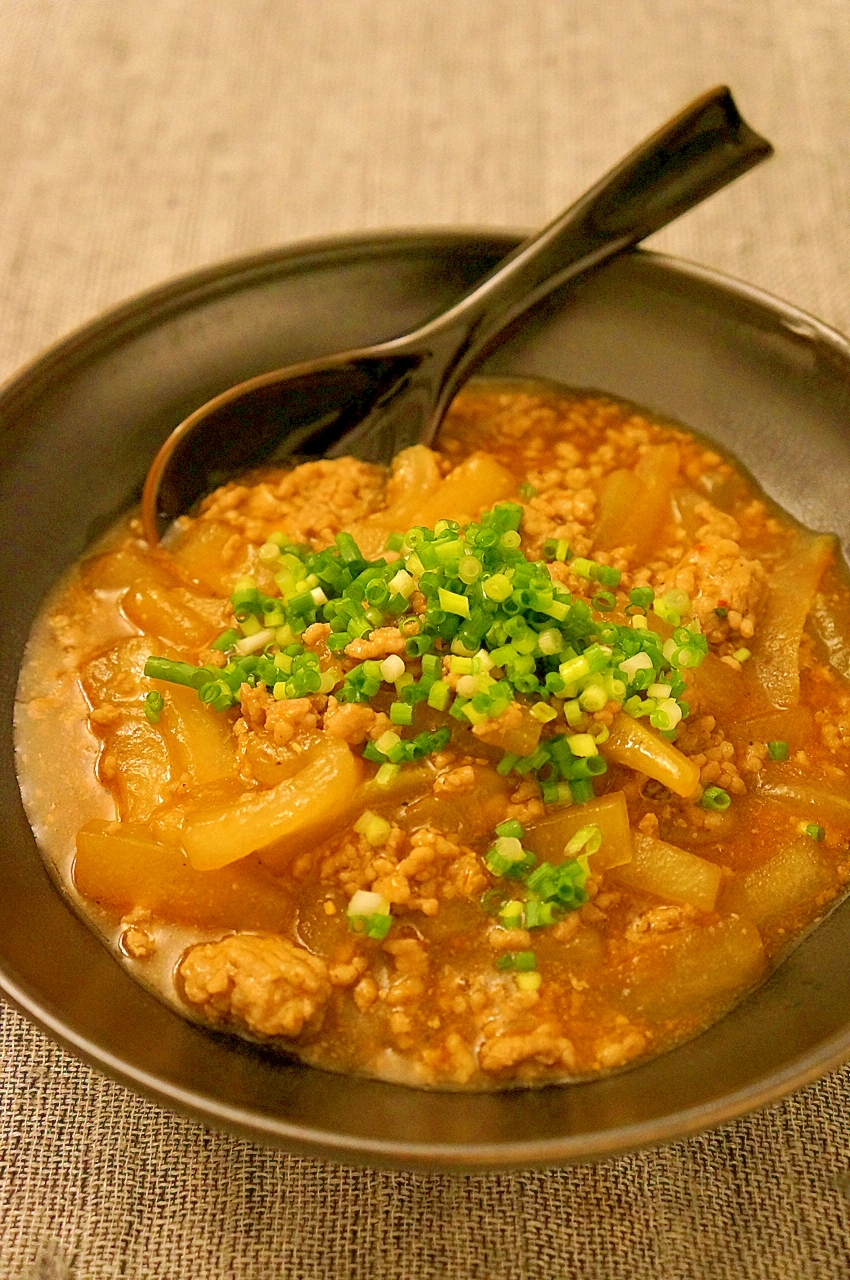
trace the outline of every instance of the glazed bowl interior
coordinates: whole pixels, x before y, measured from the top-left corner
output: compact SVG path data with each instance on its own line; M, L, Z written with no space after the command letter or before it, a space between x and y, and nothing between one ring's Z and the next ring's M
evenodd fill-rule
M2 734L0 873L0 991L58 1040L128 1085L207 1123L228 1127L259 1141L342 1160L446 1168L487 1168L592 1159L695 1132L771 1100L834 1066L850 1053L850 900L836 907L763 985L708 1031L653 1061L590 1083L496 1094L425 1092L381 1082L342 1077L290 1062L183 1020L125 973L55 888L35 847L15 783L11 710L23 648L41 598L61 573L138 495L148 464L168 431L193 408L229 386L273 367L390 337L411 328L452 301L517 242L507 235L446 232L375 237L279 251L198 273L139 298L69 338L9 383L0 397L0 563L7 596L0 675ZM526 319L484 369L487 374L544 377L575 387L604 390L683 423L736 455L766 492L809 528L838 533L846 551L850 538L850 350L843 338L810 318L749 288L668 258L637 251L549 300Z

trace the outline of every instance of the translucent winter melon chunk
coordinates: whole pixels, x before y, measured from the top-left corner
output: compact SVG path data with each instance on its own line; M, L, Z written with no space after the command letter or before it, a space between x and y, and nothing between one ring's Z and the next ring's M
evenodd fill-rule
M430 790L406 805L396 816L396 822L411 832L423 827L430 827L447 835L465 840L472 840L491 833L504 814L508 788L506 782L490 768L472 765L475 775L475 787L470 791L454 797L447 795L433 795Z
M663 738L642 721L621 712L614 719L608 739L601 746L601 753L610 761L620 764L651 777L682 797L688 797L699 783L700 772L699 767L670 742Z
M755 794L761 799L779 804L801 817L817 823L821 822L834 826L843 831L850 830L850 795L845 779L840 787L837 780L828 785L811 785L789 769L780 770L769 765L755 779Z
M831 886L832 879L828 866L815 841L807 836L803 836L752 871L730 889L724 900L724 905L744 912L761 926L797 908L803 907Z
M143 715L126 712L109 734L101 761L101 774L113 789L117 799L119 815L123 821L145 822L168 795L172 774L170 757L158 728L150 725Z
M77 888L86 898L122 912L140 907L167 921L215 928L285 930L291 922L294 912L291 896L263 869L249 864L207 873L192 869L180 847L159 843L146 826L92 821L78 833L74 877Z
M228 596L237 577L253 572L253 558L249 546L237 535L231 526L205 519L200 519L190 524L170 548L173 559L180 569L217 595Z
M625 798L623 792L614 792L581 805L572 805L529 825L524 841L526 847L536 853L543 860L548 860L556 863L563 860L566 845L578 831L587 826L596 825L600 829L602 840L598 851L592 855L590 864L593 872L621 866L630 862L633 855L633 844Z
M230 719L215 712L201 704L195 690L162 682L155 682L156 687L162 692L165 703L160 722L172 758L178 772L188 772L194 786L204 785L236 774L237 760Z
M362 550L368 557L379 554L389 533L394 530L404 532L412 525L433 526L439 519L454 519L466 524L481 512L516 492L517 479L491 455L480 451L472 454L459 464L445 479L441 479L434 452L420 445L402 451L393 461L393 476L387 486L388 507L353 524L351 531Z
M834 553L835 539L831 536L816 536L800 533L789 560L771 576L753 651L753 668L771 704L779 710L796 706L800 695L799 652L804 626L823 572Z
M759 931L751 921L741 916L731 916L706 927L692 927L661 935L658 941L644 944L628 965L628 985L625 992L627 1009L657 1019L683 1018L705 1020L727 1007L762 976L766 963Z
M615 869L616 878L630 887L658 896L671 903L692 906L704 911L713 911L722 875L720 866L689 852L639 832L635 831L633 835L634 850L631 862Z
M185 588L177 586L166 588L153 584L145 586L134 586L123 599L122 608L125 615L146 634L158 637L181 648L196 647L210 643L226 624L226 615L222 603L205 601Z
M182 840L191 865L198 870L214 870L236 861L255 851L275 846L276 856L263 859L276 869L283 869L289 860L287 841L297 841L300 849L305 840L316 842L327 837L341 818L350 811L352 794L361 780L362 765L346 744L336 740L326 740L300 772L270 789L248 791L233 802L200 807L186 816L182 830Z
M600 494L600 516L595 538L595 547L610 550L616 547L634 546L639 562L646 557L671 514L671 494L679 473L679 449L675 443L648 446L632 472L615 471L603 483Z

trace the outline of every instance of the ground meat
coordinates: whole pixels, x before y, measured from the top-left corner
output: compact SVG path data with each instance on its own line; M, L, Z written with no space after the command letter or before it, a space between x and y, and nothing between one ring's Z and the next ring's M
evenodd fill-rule
M245 1023L252 1033L298 1037L309 1023L315 1028L331 991L325 961L279 936L235 934L220 941L192 947L180 963L178 970L186 1000L203 1007L206 1015L214 1020L234 1019Z
M530 1060L549 1066L559 1065L571 1070L575 1069L576 1056L573 1044L559 1033L557 1026L544 1024L529 1033L499 1035L484 1041L479 1051L479 1065L485 1072L497 1072Z
M327 653L326 641L332 630L330 624L317 622L306 628L301 638L303 643L309 650L322 654Z
M385 484L383 469L349 457L330 461L309 462L250 487L243 484L228 484L212 493L202 504L202 517L231 525L250 542L261 543L273 532L282 531L296 543L309 543L320 548L329 545L339 531L381 505Z
M489 944L494 951L521 951L530 948L532 944L532 938L530 932L524 929L518 928L513 929L509 928L495 927L489 930L487 935Z
M120 939L122 950L131 957L138 960L150 957L156 951L156 942L146 927L151 922L151 914L147 909L136 907L122 919L121 924L122 931Z
M632 1029L618 1036L606 1039L598 1044L596 1049L597 1065L603 1069L610 1069L622 1066L640 1054L647 1046L647 1037L637 1030Z
M433 795L459 796L473 791L476 786L476 776L475 771L471 765L464 765L439 775L435 780L433 786Z
M344 652L348 656L360 661L381 659L393 654L399 655L405 652L406 639L396 627L380 627L370 633L369 637L356 639L347 645Z
M626 928L625 937L631 944L642 944L653 940L658 936L690 926L699 913L691 906L679 906L665 905L652 908L633 919Z
M266 714L268 707L273 704L273 699L266 688L262 686L255 688L244 682L240 688L240 704L243 718L250 729L256 730L265 727Z
M732 517L718 511L708 501L697 504L694 511L704 522L698 529L696 543L666 576L661 584L663 591L674 587L685 591L704 630L711 635L718 627L717 608L727 609L726 622L729 629L748 639L754 635L758 609L765 591L766 573L760 562L743 555L739 541L741 534L740 527Z
M324 718L324 731L328 737L338 739L353 745L359 745L366 741L377 719L377 713L364 703L339 704L335 698L330 697Z
M319 723L319 714L311 698L300 698L272 702L266 711L265 728L271 735L276 746L284 746L300 732L316 729Z
M458 1085L466 1085L476 1070L475 1055L470 1047L458 1032L452 1031L436 1047L424 1049L422 1056L423 1061L428 1065L437 1069L440 1077L447 1079Z
M244 682L240 689L240 701L243 717L249 729L256 731L265 730L276 746L283 747L297 736L318 727L320 718L316 700L312 698L304 698L277 700L262 686L254 688Z

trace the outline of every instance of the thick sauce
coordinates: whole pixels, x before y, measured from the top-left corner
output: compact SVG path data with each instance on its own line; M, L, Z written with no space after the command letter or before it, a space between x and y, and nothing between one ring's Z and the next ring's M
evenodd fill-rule
M655 422L621 402L528 384L475 383L457 399L443 428L439 453L416 447L397 458L391 475L351 459L316 463L223 487L175 530L168 549L151 551L130 519L62 583L35 626L20 681L16 723L21 792L37 838L66 892L135 973L188 1016L277 1046L319 1066L436 1087L501 1088L587 1077L657 1053L704 1028L752 986L842 891L850 874L850 593L836 570L834 540L802 531L768 505L730 463L678 427Z

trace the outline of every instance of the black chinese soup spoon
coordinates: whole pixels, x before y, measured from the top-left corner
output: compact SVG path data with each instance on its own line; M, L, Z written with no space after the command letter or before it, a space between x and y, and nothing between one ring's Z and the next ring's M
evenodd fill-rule
M726 86L702 95L643 142L553 222L513 251L463 298L413 332L379 344L275 370L236 385L201 406L172 431L151 466L143 491L142 516L146 538L154 545L169 524L215 486L258 465L294 457L353 455L365 460L386 463L403 447L432 441L447 408L465 380L527 310L556 288L629 249L772 154L772 146L744 122Z

